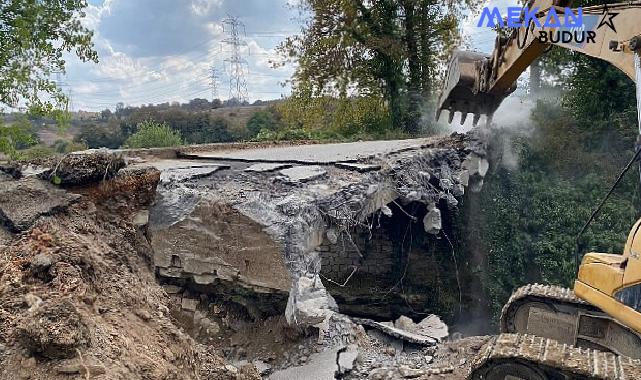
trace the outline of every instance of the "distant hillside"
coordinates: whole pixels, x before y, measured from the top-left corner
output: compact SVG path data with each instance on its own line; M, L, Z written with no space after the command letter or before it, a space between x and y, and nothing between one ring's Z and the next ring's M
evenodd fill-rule
M227 120L230 125L237 126L245 126L253 114L258 111L264 109L268 107L267 105L261 105L259 106L249 106L231 107L219 108L211 110L210 113L215 117L219 117Z

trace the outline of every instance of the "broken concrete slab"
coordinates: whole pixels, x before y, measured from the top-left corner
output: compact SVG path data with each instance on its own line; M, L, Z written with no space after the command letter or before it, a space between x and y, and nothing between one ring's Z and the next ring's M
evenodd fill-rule
M246 172L267 173L283 169L291 168L292 166L291 164L281 163L258 163L250 166L245 169Z
M180 182L188 180L192 180L207 177L212 175L220 170L227 169L230 167L226 165L213 165L209 167L199 167L197 166L180 168L171 170L161 171L161 182Z
M435 315L430 315L417 324L418 329L417 332L426 335L442 340L449 336L449 329L447 325L441 320L439 316Z
M441 340L445 338L449 335L448 326L436 315L430 315L418 323L414 323L412 319L405 316L399 317L394 323L394 327L408 332Z
M67 207L80 199L80 196L57 188L43 181L36 178L31 177L18 180L4 181L0 182L0 223L13 232L18 232L27 230L35 223L38 218L42 216L51 215L64 211Z
M154 168L160 171L161 175L161 181L165 183L172 182L176 183L190 180L194 180L210 176L221 170L230 169L229 165L204 161L190 160L164 159L149 159L139 161L131 157L127 160L133 162L128 168Z
M338 374L341 375L346 374L352 371L354 367L354 363L358 356L358 347L355 345L349 345L343 349L339 350L337 364L338 362Z
M398 217L423 219L424 213L415 218L404 206L411 201L418 211L432 204L442 212L450 212L458 203L465 169L462 164L470 155L484 156L483 148L477 136L470 134L405 142L391 150L383 146L388 142L378 144L354 143L350 149L368 150L372 159L358 158L358 164L381 165L381 169L362 173L356 170L343 170L324 163L346 162L344 145L301 146L284 151L280 148L268 148L261 152L219 151L208 157L212 162L224 164L228 161L271 162L275 164L296 162L296 158L314 158L302 169L307 175L314 167L323 176L307 182L277 179L294 168L259 175L243 170L248 166L238 164L214 177L191 179L181 182L170 181L161 185L150 219L151 240L156 252L155 262L160 277L203 292L222 293L233 289L245 305L255 301L261 310L276 297L283 297L288 306L281 309L292 323L313 326L334 312L332 294L320 290L327 287L343 297L341 303L351 302L349 293L357 283L365 283L368 278L392 278L392 258L375 264L367 263L368 258L377 259L377 254L363 255L353 241L354 231L362 226L372 226L372 234L381 233L379 220L398 224ZM413 265L412 269L431 274L429 262ZM374 250L393 253L392 249L379 240ZM310 288L302 285L319 276L323 283ZM429 294L429 284L413 287L422 293ZM205 159L207 154L189 158ZM359 155L348 152L351 158ZM351 299L358 300L361 293ZM425 141L435 142L428 146Z
M381 164L354 163L344 162L338 162L340 163L333 164L338 168L357 171L362 173L379 170L381 169Z
M127 162L129 167L153 167L161 171L181 169L217 167L221 165L210 161L198 160L189 160L169 159L153 158L143 159L136 157L127 157Z
M331 164L339 162L356 161L360 159L391 154L412 149L418 149L427 144L433 143L436 139L409 139L407 140L372 141L363 141L347 143L298 145L282 147L274 147L266 149L252 149L220 150L212 152L197 152L182 155L192 158L253 162L295 163L310 164Z
M299 183L303 183L315 180L324 177L328 172L320 166L293 166L295 167L280 170L279 173L285 177L284 180L285 182L295 184Z
M362 325L371 327L376 329L383 333L395 338L411 343L427 346L432 346L437 344L438 340L432 337L408 331L397 327L393 327L388 324L362 318L351 318L354 322Z
M241 303L254 304L254 308L267 315L275 315L284 312L288 291L291 285L291 276L285 265L280 242L274 240L263 230L263 226L236 210L228 204L206 193L197 193L184 188L184 192L169 191L161 193L151 213L149 228L151 232L151 244L154 249L154 263L158 270L160 276L175 281L186 281L191 286L197 286L201 292L221 292Z
M290 291L288 305L285 315L289 324L308 326L319 324L329 318L333 312L337 311L337 306L331 295L328 294L321 281L319 276L302 276L297 279L293 287Z

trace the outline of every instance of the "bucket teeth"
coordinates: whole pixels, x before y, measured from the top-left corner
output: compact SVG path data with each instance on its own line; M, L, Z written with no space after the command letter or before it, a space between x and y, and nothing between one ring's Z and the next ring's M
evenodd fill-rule
M438 121L440 117L442 110L443 109L439 108L436 113L436 121Z
M461 119L460 124L463 125L464 125L465 122L468 115L468 113L466 112L462 112L461 115Z
M448 110L450 114L449 124L453 121L452 113L461 111L463 124L465 122L466 114L471 113L482 115L490 115L494 113L504 99L517 88L515 84L503 91L490 91L482 79L486 77L486 73L491 71L491 57L481 53L475 52L456 50L452 55L437 103L437 110Z
M453 110L449 110L448 124L451 124L453 120L455 113L455 111Z
M482 114L476 113L475 113L473 119L473 126L476 127L480 119L481 115Z

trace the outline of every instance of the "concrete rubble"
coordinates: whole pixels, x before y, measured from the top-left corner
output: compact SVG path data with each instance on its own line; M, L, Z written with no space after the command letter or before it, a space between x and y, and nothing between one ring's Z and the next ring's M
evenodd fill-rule
M130 161L133 167L154 167L161 171L162 180L158 187L156 201L150 212L148 229L158 275L182 309L181 313L197 331L203 331L201 314L220 300L241 305L254 320L284 316L289 325L299 329L317 331L318 339L308 356L290 352L284 362L270 361L268 356L254 356L271 367L261 370L275 378L292 375L283 368L315 366L320 362L332 362L327 374L346 376L352 371L338 365L338 351L359 341L358 335L369 341L382 341L382 347L397 347L402 357L406 346L413 350L433 347L447 336L447 326L429 318L415 325L408 317L390 325L366 318L344 318L341 313L362 310L358 296L350 296L352 286L389 269L384 258L368 257L378 267L370 266L360 247L367 246L358 236L388 233L373 227L384 218L391 224L400 223L395 218L409 218L429 234L439 237L443 227L443 215L457 208L467 190L480 190L488 167L483 142L474 132L466 135L455 134L446 138L359 143L228 149L220 147L213 151L190 149L169 158L144 157ZM381 241L381 252L393 252ZM417 216L410 215L412 210L419 210ZM239 355L233 348L231 355ZM381 237L389 242L390 236Z
M170 314L195 341L217 348L232 363L215 369L242 378L248 372L272 379L407 378L448 373L450 366L432 368L439 345L448 339L448 327L437 317L405 314L411 308L407 299L424 304L430 282L414 275L413 270L431 276L430 260L422 260L424 247L441 238L449 214L459 206L466 191L479 191L488 168L483 141L474 132L438 138L376 142L232 149L201 150L191 148L171 153L93 151L7 170L5 176L22 179L0 181L0 220L10 232L27 231L42 217L66 211L86 193L97 199L108 192L102 207L123 217L145 237L150 262L171 306L158 306L161 314ZM404 254L421 256L411 268L394 261L403 254L403 233L405 224L422 231L412 252ZM408 294L394 293L394 300L371 307L367 293L390 294L404 266L407 273ZM30 207L14 208L9 200L25 182L30 190L44 193L37 203L32 195L20 202ZM43 277L56 258L37 256L33 258L33 275ZM144 181L145 191L131 191L129 179L155 175L155 181ZM142 321L154 320L156 311L139 308L131 312ZM92 372L91 368L64 367L61 373ZM92 190L64 191L90 185ZM82 335L74 347L86 344Z
M457 206L467 187L479 188L487 169L484 145L474 134L456 135L447 138L383 142L296 146L267 149L244 149L225 151L179 153L181 166L171 167L159 160L150 160L133 166L156 166L165 180L159 186L157 200L150 217L151 239L159 274L171 283L204 291L219 292L221 286L235 299L254 306L262 315L285 314L289 322L301 326L314 326L337 311L336 303L326 290L322 276L323 246L343 243L351 231L379 214L391 216L409 202L424 204L429 211L423 221L425 231L437 235L442 228L441 213ZM204 161L220 167L204 178L197 168L185 168L190 159L200 167ZM176 171L180 173L180 181L173 180Z

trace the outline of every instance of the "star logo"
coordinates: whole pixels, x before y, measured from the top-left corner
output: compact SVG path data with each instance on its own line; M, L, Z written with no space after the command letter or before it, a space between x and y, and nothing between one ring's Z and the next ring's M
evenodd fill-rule
M608 9L607 5L604 5L603 13L603 16L597 28L598 29L605 25L609 27L610 29L616 33L617 33L613 20L619 13L615 12L610 12Z

